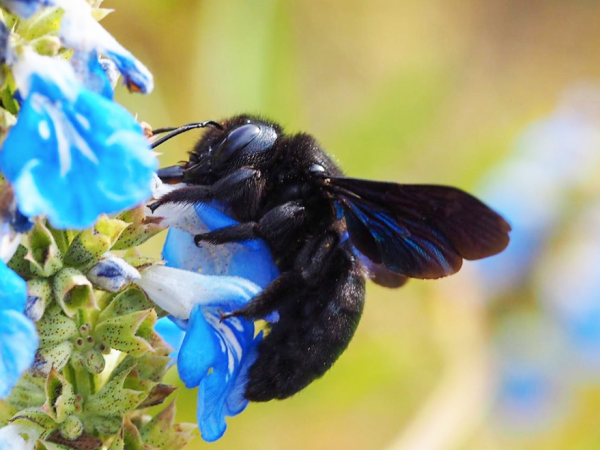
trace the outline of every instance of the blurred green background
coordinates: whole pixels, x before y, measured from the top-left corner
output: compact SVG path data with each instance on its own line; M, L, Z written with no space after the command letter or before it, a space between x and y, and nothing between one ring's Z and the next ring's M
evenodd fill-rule
M316 136L350 176L410 183L451 184L482 195L489 174L512 157L517 140L533 121L549 116L556 109L564 92L575 84L600 82L600 2L591 0L404 0L323 0L319 1L251 0L202 1L198 0L106 0L102 6L117 9L102 24L154 73L156 89L149 97L130 95L121 86L116 99L154 127L173 126L195 121L219 119L241 112L258 112L283 124L288 131L307 131ZM436 282L412 281L400 290L386 290L370 283L364 315L353 342L327 375L288 401L250 405L244 413L231 419L225 436L214 445L196 439L188 449L211 447L218 449L396 449L401 450L600 449L600 377L595 373L560 397L542 401L542 411L517 408L516 421L511 397L507 417L502 407L502 359L498 359L497 335L504 332L535 354L546 354L547 336L527 344L529 334L547 314L533 278L490 301L471 266L453 278ZM183 159L198 135L191 132L161 147L163 167ZM178 390L179 419L195 422L195 391ZM586 212L598 189L585 185L580 213ZM517 390L530 400L538 387L520 384ZM559 232L547 248L558 248L566 238ZM526 323L522 342L511 321ZM148 250L158 253L161 243L155 241ZM569 220L569 211L562 211L563 224Z

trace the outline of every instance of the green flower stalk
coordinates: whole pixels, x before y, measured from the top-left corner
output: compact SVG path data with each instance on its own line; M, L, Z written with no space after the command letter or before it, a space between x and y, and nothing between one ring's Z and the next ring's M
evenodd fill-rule
M163 382L172 350L153 329L158 318L164 315L133 282L140 279L145 270L163 261L141 256L135 248L165 228L146 216L142 203L150 197L157 162L137 121L111 99L116 71L131 91L150 92L153 80L146 68L121 46L97 23L111 11L101 7L102 0L50 0L30 1L0 0L0 190L0 282L0 423L0 449L76 450L149 448L163 450L181 449L198 433L194 424L175 424L175 403L167 401L176 388Z

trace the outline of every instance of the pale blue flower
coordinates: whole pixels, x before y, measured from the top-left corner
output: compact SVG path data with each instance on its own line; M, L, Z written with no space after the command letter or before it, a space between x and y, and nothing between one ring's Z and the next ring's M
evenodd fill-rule
M54 0L0 0L0 6L5 8L12 13L13 13L24 18L28 18L32 16L38 12L43 8L54 4Z
M132 207L150 197L152 180L157 164L140 126L123 107L79 85L71 67L67 62L29 53L13 67L13 72L25 97L16 125L11 128L0 154L0 166L4 175L13 184L20 210L27 216L47 215L53 226L61 228L84 228L92 225L100 214L110 214Z
M247 303L278 274L265 243L259 240L236 244L195 246L192 238L195 234L235 224L235 221L215 208L204 204L192 206L165 206L156 211L167 218L162 224L170 224L171 228L162 254L169 267L153 268L143 273L140 285L159 305L174 316L171 323L161 319L156 328L169 343L180 351L176 352L179 375L188 388L199 386L197 413L199 427L204 441L214 441L220 438L226 430L225 417L239 414L249 402L244 397L248 369L256 359L256 347L263 334L256 335L253 322L240 318L231 318L221 322L221 314L239 309ZM275 313L268 318L272 321L278 319Z
M85 59L85 54L96 60L98 53L113 61L123 76L124 82L131 91L145 93L151 92L153 88L153 77L146 67L142 64L128 51L123 47L92 17L90 5L84 0L53 0L54 4L62 7L65 11L61 21L60 36L66 46L75 50L77 56Z
M23 314L27 297L25 281L7 267L5 263L0 260L0 398L6 397L21 375L33 362L38 345L38 339L34 324Z

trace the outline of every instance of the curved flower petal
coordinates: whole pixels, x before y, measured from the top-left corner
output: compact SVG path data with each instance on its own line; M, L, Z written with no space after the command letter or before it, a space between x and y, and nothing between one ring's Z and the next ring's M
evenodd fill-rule
M10 269L0 260L0 311L11 310L19 312L23 312L27 299L26 288L27 290L26 282L14 272Z
M142 64L128 51L123 47L92 17L90 5L83 0L54 0L55 4L62 7L65 11L61 24L60 34L66 46L85 53L97 52L105 56L114 62L123 76L125 83L131 91L146 93L152 92L153 86L153 77L146 67Z
M169 218L166 223L171 225L163 251L163 257L167 262L167 266L175 267L209 275L223 275L236 276L250 280L263 288L278 276L278 269L272 262L269 247L261 240L248 241L244 243L237 243L218 245L203 243L201 247L197 247L192 239L195 235L238 223L220 211L216 207L205 204L198 204L193 206L171 206L165 211L160 212Z
M7 396L12 388L19 378L33 363L38 344L36 329L33 323L18 311L10 310L4 310L0 312L0 398Z
M16 124L9 132L0 155L0 166L7 179L13 183L20 210L27 216L46 214L53 226L60 228L84 228L92 225L100 214L117 212L138 204L151 195L151 184L157 164L140 127L125 109L97 94L79 86L69 63L35 55L30 55L15 66L15 75L27 95ZM44 63L45 73L42 77L34 69ZM29 142L26 147L21 142Z
M164 217L162 224L171 226L163 251L163 257L170 267L152 268L154 275L163 271L174 271L173 267L186 270L177 270L175 277L162 280L153 288L155 292L161 284L165 303L170 303L169 307L158 304L172 314L181 318L189 318L188 323L177 322L186 331L178 355L178 370L181 378L188 387L199 386L197 411L198 423L203 439L210 442L220 439L226 429L226 416L232 416L240 413L248 403L244 396L248 369L256 358L256 347L262 338L262 333L255 337L254 323L241 318L230 318L221 322L221 314L241 308L264 287L278 275L278 270L272 260L268 246L260 239L240 243L219 245L203 244L200 248L195 245L193 239L194 235L238 223L222 212L218 204L210 205L199 204L192 206L169 205L161 207L159 214ZM193 278L198 279L199 285L194 288L190 282ZM144 273L140 286L148 292L143 280L148 276ZM256 287L254 291L245 287L246 282ZM176 336L172 329L166 329L169 335ZM275 313L267 319L278 320ZM207 290L202 294L198 293L201 288Z

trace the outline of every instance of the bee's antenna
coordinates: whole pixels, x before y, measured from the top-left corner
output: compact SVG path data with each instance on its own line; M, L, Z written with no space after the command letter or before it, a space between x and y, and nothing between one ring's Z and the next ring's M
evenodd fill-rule
M223 129L223 126L217 122L213 121L208 121L204 122L192 123L179 127L171 127L159 128L151 131L154 134L159 134L167 132L170 133L151 143L150 147L153 149L175 136L193 129L202 128L209 126L213 126L221 130Z

